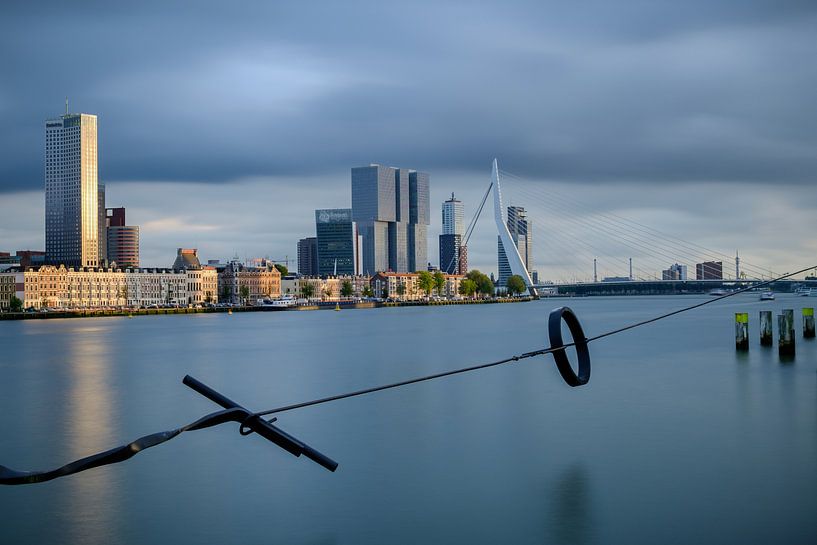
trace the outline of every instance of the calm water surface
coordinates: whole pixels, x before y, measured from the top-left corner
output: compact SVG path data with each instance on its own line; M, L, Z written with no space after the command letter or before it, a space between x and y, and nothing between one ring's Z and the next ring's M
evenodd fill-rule
M593 376L588 387L568 388L560 379L550 356L281 415L280 426L341 463L334 475L304 458L295 458L256 436L240 437L235 424L189 433L125 462L40 485L0 488L0 543L258 543L329 544L480 543L816 543L817 530L817 343L800 338L800 307L816 301L783 295L770 305L747 294L592 344ZM158 431L186 423L218 408L180 383L187 372L254 410L509 356L544 346L549 309L566 303L578 313L588 336L700 300L694 296L549 300L523 304L393 309L0 322L0 463L19 469L44 469ZM795 308L798 349L796 360L781 365L775 350L759 347L757 310ZM735 355L733 312L750 312L752 345L748 355Z

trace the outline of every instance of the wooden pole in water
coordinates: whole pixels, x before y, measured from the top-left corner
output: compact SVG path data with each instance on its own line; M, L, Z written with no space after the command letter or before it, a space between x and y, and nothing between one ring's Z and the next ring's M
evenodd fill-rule
M814 311L813 307L811 308L802 308L803 324L803 338L815 338L815 328Z
M773 316L772 311L760 311L760 342L762 346L773 346Z
M779 355L782 356L793 356L795 353L795 340L793 332L793 310L785 309L782 314L778 316L779 342L778 341Z
M744 351L749 349L748 330L748 313L735 313L735 336L736 350Z

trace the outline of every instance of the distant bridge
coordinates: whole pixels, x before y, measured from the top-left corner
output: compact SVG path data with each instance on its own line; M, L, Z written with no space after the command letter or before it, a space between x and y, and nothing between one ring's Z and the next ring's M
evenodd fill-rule
M657 295L680 294L707 294L714 289L735 290L745 288L761 282L763 280L730 280L642 280L598 282L585 282L554 284L537 284L532 286L541 296L554 295L574 295L578 296L601 295ZM817 288L817 280L781 280L760 289L769 289L776 292L787 293L793 292L798 286L804 286Z

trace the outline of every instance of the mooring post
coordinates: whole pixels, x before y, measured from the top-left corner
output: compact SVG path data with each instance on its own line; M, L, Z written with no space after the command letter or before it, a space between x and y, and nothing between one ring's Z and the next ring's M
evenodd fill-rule
M760 342L762 346L773 346L773 316L772 311L760 311Z
M795 353L795 341L793 329L793 310L785 309L781 315L778 315L778 319L779 339L778 343L779 353L780 356L793 356Z
M749 349L748 330L748 313L735 313L735 338L736 350L744 351Z
M811 308L802 308L803 326L803 338L815 338L815 330L814 311L813 307Z

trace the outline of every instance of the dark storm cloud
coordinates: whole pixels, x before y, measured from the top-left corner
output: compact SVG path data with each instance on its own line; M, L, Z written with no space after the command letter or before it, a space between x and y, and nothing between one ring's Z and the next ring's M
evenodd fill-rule
M813 93L817 83L817 5L813 2L630 2L439 3L328 2L322 3L192 3L185 7L149 2L113 9L106 3L4 3L0 20L0 111L4 119L0 142L0 192L42 186L42 121L61 112L64 95L71 97L72 109L100 115L101 176L104 180L227 181L248 176L337 174L347 181L349 166L376 161L431 170L483 170L494 155L518 174L582 181L626 180L630 183L670 181L750 181L784 183L812 183L817 165L817 121Z

